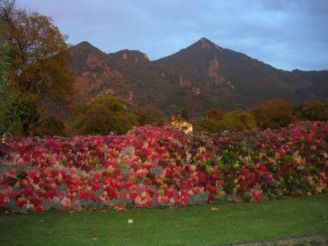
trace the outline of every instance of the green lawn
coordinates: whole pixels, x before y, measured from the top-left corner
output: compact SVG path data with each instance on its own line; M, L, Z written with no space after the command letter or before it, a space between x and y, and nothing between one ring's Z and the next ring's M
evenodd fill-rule
M0 245L214 245L224 243L246 242L316 234L321 233L328 233L328 193L320 196L292 198L261 203L243 203L239 204L223 203L194 207L171 209L140 209L121 212L110 211L102 212L82 212L70 213L53 211L39 214L18 215L20 214L0 215ZM134 219L134 224L128 224L128 219ZM210 211L213 206L217 207L219 211Z

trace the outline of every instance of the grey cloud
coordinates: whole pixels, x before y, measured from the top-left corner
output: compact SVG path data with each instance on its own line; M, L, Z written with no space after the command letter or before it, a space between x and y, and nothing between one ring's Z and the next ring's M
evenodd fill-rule
M138 49L147 53L151 59L156 59L173 53L191 44L201 37L207 37L220 46L238 51L282 69L293 69L297 68L306 70L321 69L328 69L328 29L326 25L328 21L328 1L324 0L251 0L218 1L208 0L168 0L164 1L144 0L124 0L120 1L110 0L17 0L18 5L31 9L34 9L46 15L51 16L62 32L69 35L69 42L74 44L83 40L87 40L106 52L114 52L123 48Z

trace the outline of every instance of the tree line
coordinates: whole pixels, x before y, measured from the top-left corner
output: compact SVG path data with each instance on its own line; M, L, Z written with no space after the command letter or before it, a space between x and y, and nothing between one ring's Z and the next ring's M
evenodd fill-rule
M203 116L194 121L197 130L201 130L215 133L222 132L226 130L233 131L255 129L274 129L286 126L291 123L299 121L304 121L308 120L315 121L328 121L328 103L313 99L303 103L292 104L285 100L280 98L273 98L244 110L240 110L225 112L223 110L216 108L208 110Z

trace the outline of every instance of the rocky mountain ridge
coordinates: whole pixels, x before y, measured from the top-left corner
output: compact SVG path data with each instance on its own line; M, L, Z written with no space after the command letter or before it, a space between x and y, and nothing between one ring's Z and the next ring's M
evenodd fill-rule
M151 62L147 55L139 51L133 50L124 50L113 53L107 54L87 42L82 42L70 48L71 58L69 64L76 77L75 84L77 91L77 103L86 102L100 96L109 95L116 95L132 107L151 105L157 108L160 113L166 116L177 114L186 109L191 116L196 116L200 115L210 108L219 107L227 110L245 108L273 97L281 97L293 102L299 102L313 98L328 100L328 71L312 71L308 72L297 70L290 72L277 69L269 65L241 53L220 47L206 38L202 38L194 44L171 55Z

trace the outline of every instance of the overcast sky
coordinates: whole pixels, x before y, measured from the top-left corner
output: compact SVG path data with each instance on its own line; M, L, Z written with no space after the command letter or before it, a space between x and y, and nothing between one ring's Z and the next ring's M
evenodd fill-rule
M107 53L115 52L122 49L136 49L146 53L153 60L169 55L193 43L202 37L206 37L221 47L227 48L241 52L279 68L287 70L299 69L306 70L313 70L328 69L328 0L16 0L18 6L31 10L35 10L45 15L50 16L63 33L69 36L68 42L73 45L86 40Z

